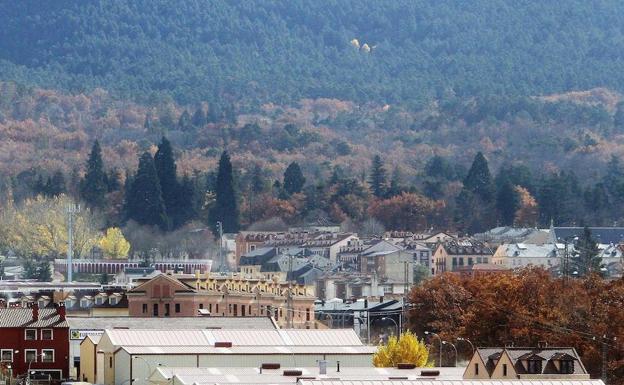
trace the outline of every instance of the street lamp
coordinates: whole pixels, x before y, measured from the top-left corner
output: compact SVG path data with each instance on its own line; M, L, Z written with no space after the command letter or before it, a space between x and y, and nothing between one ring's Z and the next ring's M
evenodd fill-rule
M437 334L433 332L425 331L424 333L427 335L431 334L432 335L436 337L437 337L440 342L439 351L439 361L438 363L439 367L442 367L442 341L438 334Z
M464 341L468 343L471 347L472 351L472 355L474 355L475 349L474 345L473 344L468 338L458 337L457 340L459 344L459 341Z
M446 345L447 344L451 345L453 348L455 352L455 362L454 367L457 367L457 360L458 354L456 346L452 343L447 341L442 341L442 344Z
M397 329L397 336L400 337L400 332L398 324L393 318L389 317L385 317L381 318L381 321L391 320L395 325Z

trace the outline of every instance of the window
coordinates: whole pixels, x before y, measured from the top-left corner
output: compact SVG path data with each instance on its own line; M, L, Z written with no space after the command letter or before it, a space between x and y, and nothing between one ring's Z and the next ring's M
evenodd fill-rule
M37 333L36 329L26 329L25 332L25 340L36 340L37 338Z
M110 297L109 300L110 305L117 305L118 301L118 297L114 296L115 297Z
M507 364L503 364L503 376L507 376Z
M457 266L457 259L458 258L454 257L452 259L452 264L453 266Z
M475 375L479 375L479 364L477 363L475 363L474 366Z
M541 367L542 365L541 360L531 359L533 360L528 360L528 364L527 371L530 374L540 374L542 369Z
M153 316L158 316L159 314L158 304L153 304Z
M574 372L574 361L572 360L562 360L560 365L560 372L563 374L573 374Z
M170 316L170 304L166 303L168 304L163 305L165 306L165 310L164 315L167 316L165 317Z
M13 360L13 350L11 349L2 349L1 352L1 357L0 357L2 362L12 362Z
M42 349L42 357L41 362L45 362L49 363L54 362L54 350L52 349Z
M113 361L112 357L109 357L109 368L112 368L113 366Z
M41 330L41 339L44 340L52 340L53 338L53 330L51 329L45 329Z
M176 303L175 306L175 313L180 313L181 311L181 305L178 303ZM203 305L200 307L203 308Z
M142 304L142 313L145 314L148 312L148 305L146 304Z
M37 350L35 349L26 349L25 352L25 362L37 362Z
M199 309L204 309L204 307L203 303L200 303L199 305Z
M96 297L95 302L96 305L102 305L103 303L103 298L101 297Z
M468 259L468 264L469 266L473 265L473 259L474 258L470 257Z

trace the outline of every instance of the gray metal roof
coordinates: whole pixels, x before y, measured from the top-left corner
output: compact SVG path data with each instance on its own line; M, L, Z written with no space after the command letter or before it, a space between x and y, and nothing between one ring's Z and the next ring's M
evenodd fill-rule
M67 322L71 329L100 330L119 328L136 329L202 329L211 328L234 329L276 329L275 325L269 317L220 317L185 317L165 318L141 317L67 317Z
M0 328L16 328L25 327L40 328L44 327L55 328L68 328L67 320L62 320L55 309L38 309L38 319L33 321L33 310L29 308L10 308L8 309L0 309Z
M504 384L515 385L605 385L601 380L521 380L515 379L513 380L448 380L444 381L443 385L500 385ZM301 380L298 384L305 385L440 385L439 380L420 379L414 380L388 380L384 381L368 380L349 381L341 380L331 380Z

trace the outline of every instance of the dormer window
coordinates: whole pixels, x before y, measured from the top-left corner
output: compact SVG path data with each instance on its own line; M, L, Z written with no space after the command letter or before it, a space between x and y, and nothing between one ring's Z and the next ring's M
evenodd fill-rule
M117 296L113 296L109 298L109 301L110 305L117 305L118 301L118 297Z
M80 307L85 308L89 307L91 306L91 302L90 299L86 298L82 298L80 301Z
M574 361L572 360L561 360L560 363L560 373L563 374L573 374L574 372Z
M96 305L102 305L103 303L103 298L101 297L96 297L95 302Z
M529 359L527 362L527 372L530 374L541 374L542 370L542 364L541 360L537 359Z

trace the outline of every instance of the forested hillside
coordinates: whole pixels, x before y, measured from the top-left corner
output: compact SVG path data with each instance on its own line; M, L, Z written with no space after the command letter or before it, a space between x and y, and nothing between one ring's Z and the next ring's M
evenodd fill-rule
M375 1L336 0L330 1L151 1L74 1L45 2L27 1L0 3L0 72L2 79L50 88L88 91L98 86L120 95L145 101L168 94L181 104L201 101L235 103L253 107L260 101L287 104L303 98L327 97L360 102L370 101L395 104L419 103L451 93L460 96L496 94L527 96L585 89L601 86L624 92L624 32L624 3L618 0L591 2L581 0L528 2L480 0L467 2L450 0L430 1L395 0Z

